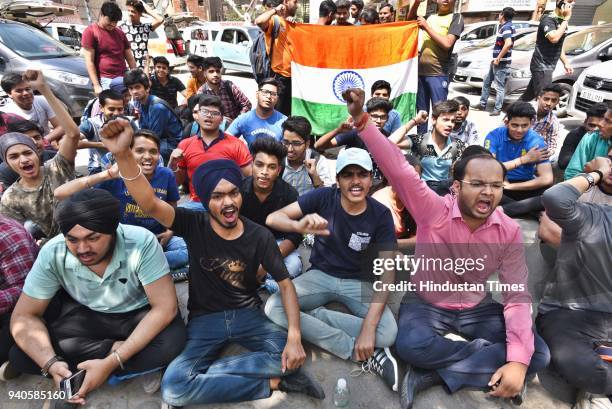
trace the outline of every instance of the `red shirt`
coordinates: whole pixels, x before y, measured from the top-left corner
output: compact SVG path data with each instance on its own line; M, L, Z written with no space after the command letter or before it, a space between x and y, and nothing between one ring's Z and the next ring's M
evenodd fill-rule
M178 163L178 167L182 169L186 169L190 187L190 196L192 201L201 201L196 194L192 181L192 177L197 168L202 164L208 161L218 159L226 159L233 160L241 168L251 163L252 159L251 155L246 144L234 136L220 132L220 136L212 141L210 145L205 145L204 141L197 135L182 140L177 147L182 150L184 159Z
M127 69L125 57L125 50L130 49L130 45L125 34L120 28L115 28L112 32L101 28L96 22L86 28L82 36L82 47L94 50L95 54L94 60L97 71L99 77L111 78L122 77Z

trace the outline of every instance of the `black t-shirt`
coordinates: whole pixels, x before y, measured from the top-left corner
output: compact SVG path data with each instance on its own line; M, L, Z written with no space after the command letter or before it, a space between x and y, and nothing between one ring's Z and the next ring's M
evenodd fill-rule
M565 170L583 136L587 133L587 129L583 126L579 126L579 127L575 129L568 133L565 139L558 157L558 164L560 169Z
M545 36L549 33L558 29L563 20L549 15L541 17L537 33L536 46L531 61L531 70L536 71L554 70L561 54L564 41L568 33L564 33L560 40L554 44Z
M189 252L189 271L190 275L188 308L190 312L190 317L233 309L257 307L262 303L256 291L264 277L258 279L257 272L260 265L277 281L290 278L279 249L273 236L267 229L241 216L244 227L243 235L234 240L223 240L213 229L210 223L210 215L206 212L197 212L178 207L176 211L174 223L171 227L175 234L184 238Z
M175 108L178 106L177 97L177 93L182 91L186 89L184 84L177 78L173 76L169 76L168 82L165 86L161 84L155 75L151 75L151 94L165 100L171 107Z
M259 201L253 187L253 177L251 176L244 179L240 188L243 202L241 209L241 215L248 218L261 226L267 227L265 223L268 215L296 201L298 197L298 193L295 188L286 182L280 176L275 182L272 191L263 203ZM290 240L297 248L302 240L302 235L298 233L287 233L278 231L268 228L277 240L282 239Z

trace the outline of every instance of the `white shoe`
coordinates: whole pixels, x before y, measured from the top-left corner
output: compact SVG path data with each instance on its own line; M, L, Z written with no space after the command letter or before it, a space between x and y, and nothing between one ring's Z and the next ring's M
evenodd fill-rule
M8 360L1 365L0 366L0 381L5 381L5 382L11 379L13 379L21 375L21 373L16 370L11 364Z
M141 376L139 377L144 391L147 394L151 395L155 393L160 389L163 372L162 370L158 370Z
M612 402L608 396L595 394L583 391L579 391L576 401L572 409L612 409Z

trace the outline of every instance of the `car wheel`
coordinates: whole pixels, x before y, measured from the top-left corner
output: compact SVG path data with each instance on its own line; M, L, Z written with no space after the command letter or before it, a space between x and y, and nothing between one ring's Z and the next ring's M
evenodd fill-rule
M568 106L571 96L573 88L571 84L563 83L560 82L555 84L561 86L562 92L557 108L556 112L558 117L562 118L567 116L567 110Z

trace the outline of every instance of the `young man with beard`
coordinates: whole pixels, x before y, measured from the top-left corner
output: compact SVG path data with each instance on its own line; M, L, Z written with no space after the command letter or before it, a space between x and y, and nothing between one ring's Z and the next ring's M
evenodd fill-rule
M319 6L319 18L317 22L318 25L331 25L334 20L335 20L336 16L336 12L337 8L333 0L323 0Z
M192 54L187 58L187 67L191 75L187 81L186 90L186 94L185 98L188 99L197 93L198 89L202 87L206 81L206 79L203 66L204 62L204 57Z
M248 112L242 114L233 121L226 132L238 138L242 137L250 147L257 138L266 137L271 137L279 141L282 137L282 130L281 125L288 117L275 109L281 91L279 81L273 78L264 79L260 84L256 94L257 104L255 108Z
M121 202L121 223L143 227L155 234L163 249L173 278L185 277L188 260L186 244L182 238L174 235L172 231L165 228L154 219L145 214L131 196L118 172L118 168L115 164L102 172L73 180L55 189L54 195L57 200L61 201L82 190L94 187L108 191ZM134 134L131 149L145 176L155 191L157 197L175 207L180 197L173 172L166 167L158 166L160 158L160 142L158 137L149 130L139 130Z
M303 234L316 234L310 260L311 268L293 281L295 286L301 311L300 320L304 339L344 360L361 361L363 371L375 371L393 391L398 391L398 365L388 348L393 344L397 331L395 319L387 304L388 291L373 291L371 282L378 278L372 270L373 257L390 257L397 245L392 218L389 209L367 195L373 183L372 160L367 151L355 147L341 151L336 162L337 186L319 188L299 197L297 201L269 215L266 222L269 227L280 231ZM265 313L276 324L286 327L290 324L284 311L282 300L275 294L266 302ZM334 300L346 306L350 312L346 313L327 309L325 305ZM383 282L393 282L393 270L381 272Z
M287 148L287 156L284 165L284 170L282 176L283 180L288 183L296 189L299 195L301 195L319 187L334 185L329 172L327 159L314 150L310 148L311 134L312 128L310 122L305 117L297 116L291 116L282 124L283 132L282 144Z
M546 190L542 199L548 215L552 221L559 224L563 231L553 275L547 280L543 298L538 309L537 328L550 346L551 358L551 368L557 371L568 384L568 389L572 388L578 391L575 408L609 408L612 394L612 377L610 324L612 320L610 267L612 263L612 206L605 204L582 203L579 199L590 189L595 189L604 182L612 186L612 162L610 157L598 157L585 165L584 173Z
M178 106L177 95L179 93L187 100L187 94L185 86L179 78L171 75L172 70L169 62L167 58L163 56L158 56L153 58L154 73L150 76L151 86L151 94L164 100L175 110Z
M588 134L597 130L604 117L607 110L607 105L604 103L598 103L591 106L587 111L583 124L569 132L566 136L559 154L557 163L560 169L565 170L570 162L572 156L576 150L583 137Z
M565 172L565 179L567 180L574 177L583 171L585 165L596 157L605 156L612 144L612 103L608 102L607 108L608 108L599 124L598 129L585 135L581 140L570 160Z
M252 105L247 96L235 84L228 80L222 80L223 63L219 57L210 57L205 58L203 67L204 69L206 80L205 84L198 90L198 94L216 95L220 98L223 106L225 125L225 129L241 114L251 111Z
M364 4L363 0L351 0L350 3L351 3L350 8L350 17L348 21L352 24L359 25L359 18L361 13L364 8Z
M221 101L218 97L209 95L201 95L194 107L194 118L199 126L198 134L182 140L176 149L172 152L168 166L175 174L177 184L182 185L187 178L189 180L190 202L184 203L180 206L196 210L206 210L202 204L193 183L193 176L198 167L208 161L216 159L228 159L234 161L240 168L243 175L249 177L252 173L251 162L252 158L246 145L241 141L233 136L223 132L219 128L223 118L223 110Z
M80 134L78 128L62 104L51 91L40 71L28 70L23 75L24 80L29 82L29 86L38 91L47 101L52 109L56 112L59 123L65 131L65 135L60 142L58 152L52 160L42 163L38 153L38 148L32 139L24 134L16 133L5 134L0 139L0 156L9 166L12 170L19 174L19 179L4 192L0 201L0 213L14 219L23 224L28 221L38 226L44 237L50 238L56 235L59 230L53 219L54 206L53 189L74 178L74 163Z
M242 215L259 224L265 226L267 216L273 212L282 208L296 201L298 197L298 192L280 177L282 166L286 156L286 148L280 143L271 138L262 138L255 141L252 146L253 164L252 176L243 179L240 190L243 200ZM270 229L276 240L291 280L302 273L302 262L297 249L302 240L302 235L295 233L284 233L276 230ZM278 291L278 286L270 274L266 273L261 267L258 273L265 279L264 286L269 293L274 293Z
M163 22L163 17L159 15L146 3L140 0L127 0L126 5L129 16L129 22L122 23L120 27L125 34L127 39L131 45L131 49L136 62L136 67L144 70L148 68L149 64L148 43L150 33L155 31ZM153 23L141 23L141 16L146 13L153 19Z
M291 87L291 48L288 43L286 31L286 26L288 22L294 22L296 13L298 8L298 0L272 0L272 7L257 17L254 22L257 25L264 31L266 38L266 47L269 55L273 55L270 64L275 77L280 82L280 88L278 98L278 109L283 115L288 116L291 114L291 100L292 96ZM275 30L279 32L276 36L272 45L272 35Z
M530 128L536 114L532 106L528 103L520 101L511 105L506 112L505 125L490 132L485 138L484 147L489 150L498 160L502 162L508 171L504 185L503 193L505 197L502 203L517 201L541 195L545 189L553 185L553 173L551 164L548 158L550 154L550 149L539 135Z
M350 88L343 95L360 135L390 183L418 225L415 258L456 260L449 269L428 264L412 273L411 282L416 284L417 291L408 293L401 306L396 348L401 358L409 364L400 391L401 409L411 408L418 393L435 385L445 385L452 393L464 387L490 388L490 394L497 397L521 399L526 377L545 367L549 360L548 348L540 337L534 336L530 311L532 301L527 289L527 271L520 226L496 208L501 199L505 173L504 165L488 154L470 156L455 162L453 174L453 195L439 196L422 181L414 168L405 161L402 152L379 132L363 110L364 91ZM429 283L450 285L462 283L485 284L494 273L499 273L499 283L512 285L504 294L504 303L499 305L478 288L448 292L422 286ZM467 269L458 260L470 259L480 263L478 268ZM443 337L450 331L461 334L467 341L455 341ZM469 243L469 247L459 243Z
M60 139L65 133L61 126L55 113L43 95L34 95L32 88L28 82L24 80L23 75L13 72L9 72L4 74L0 83L3 90L10 98L10 102L2 107L4 112L18 115L24 119L33 121L40 125L43 129L43 135L48 143ZM49 123L53 126L53 131L50 130Z
M150 94L150 80L140 68L126 72L124 78L124 82L132 97L135 106L139 113L138 123L140 128L149 130L155 133L160 139L161 143L161 147L160 151L165 163L168 163L170 155L177 146L182 137L182 125L178 116L169 105L163 100Z
M113 381L126 377L147 373L145 392L154 393L159 386L161 371L181 350L185 342L185 327L178 311L176 294L162 250L153 234L140 227L119 224L120 202L109 193L98 188L76 193L58 206L55 217L62 233L49 241L41 250L27 278L11 319L11 331L16 343L9 355L11 364L20 372L53 377L57 388L61 380L82 369L86 371L84 380L75 397L68 402L72 404L84 404L88 394L99 387L114 374Z
M106 1L101 6L98 21L85 29L81 40L88 74L93 86L95 95L99 95L102 90L109 88L111 80L115 78L122 78L128 66L131 70L136 68L136 62L129 42L123 31L116 26L122 17L121 8L113 1Z
M557 144L559 135L560 125L558 118L554 111L558 105L562 91L559 85L553 84L544 88L533 105L536 110L536 117L531 129L539 134L546 143L551 153L551 160L556 160Z
M144 212L185 239L189 250L190 261L188 342L184 350L169 366L162 382L162 395L165 402L179 406L198 404L252 400L269 397L272 390L307 393L320 399L324 397L323 390L302 372L294 372L304 363L305 353L302 346L297 298L274 237L268 230L241 216L242 197L239 189L242 177L239 167L232 161L224 159L208 161L198 168L193 177L193 185L199 197L208 208L208 212L196 212L181 208L175 208L157 198L129 149L133 133L126 120L119 119L108 124L102 132L105 145L114 155L129 192ZM258 284L257 272L261 266L277 280L290 325L288 334L267 319L258 307L262 303L257 294ZM239 357L218 358L221 348L233 341L251 350Z
M336 17L335 22L331 25L345 26L353 24L348 21L350 17L350 10L351 4L350 0L336 0Z

